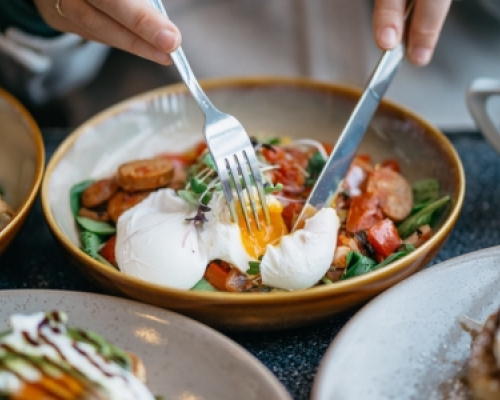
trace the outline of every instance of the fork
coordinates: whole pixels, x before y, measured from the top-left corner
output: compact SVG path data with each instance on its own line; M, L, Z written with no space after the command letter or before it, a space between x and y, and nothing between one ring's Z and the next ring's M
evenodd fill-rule
M246 199L250 203L257 229L261 231L261 225L258 217L259 211L252 192L252 182L257 190L260 206L264 213L266 224L270 224L270 219L261 172L258 167L259 163L250 139L241 123L233 116L219 111L210 101L201 88L191 68L181 47L169 54L171 58L185 84L198 104L205 117L203 132L207 142L207 146L214 160L225 198L229 208L231 217L234 222L238 222L238 217L233 190L235 188L248 231L251 232L251 228ZM161 0L148 0L156 9L166 16L167 14Z

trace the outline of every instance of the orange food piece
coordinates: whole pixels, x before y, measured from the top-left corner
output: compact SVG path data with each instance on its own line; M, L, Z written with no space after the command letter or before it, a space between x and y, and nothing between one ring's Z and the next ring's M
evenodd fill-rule
M165 186L170 183L174 175L174 165L169 160L162 158L157 158L153 159L139 160L126 163L122 165L118 168L117 182L121 188L127 191L140 191L157 189Z
M83 395L85 390L82 383L73 377L66 375L64 375L58 378L43 376L40 380L33 382L25 383L20 391L12 397L15 400L39 400L62 399L76 399Z
M205 272L204 278L213 286L217 289L223 291L227 291L226 286L226 281L229 275L231 269L228 263L219 260L215 261L211 261Z
M384 258L386 258L399 248L402 243L402 240L393 221L389 219L384 219L370 228L367 233L367 240L372 245L376 252Z
M108 200L117 191L119 187L115 179L111 178L112 179L105 179L99 180L95 182L88 187L82 192L81 199L83 207L90 208L95 207L103 203Z
M112 220L116 223L120 215L127 210L131 208L146 198L151 192L132 192L118 191L109 201L107 205L107 210Z
M116 258L115 257L115 253L116 235L114 235L104 244L105 245L101 248L100 253L106 260L112 264L112 265L117 266Z
M399 161L398 161L394 159L387 159L382 162L381 165L383 167L389 168L396 172L400 172L401 170L400 166Z
M352 197L346 221L346 228L348 232L355 233L370 228L383 219L383 215L379 207L378 197L372 193L364 193L359 196Z

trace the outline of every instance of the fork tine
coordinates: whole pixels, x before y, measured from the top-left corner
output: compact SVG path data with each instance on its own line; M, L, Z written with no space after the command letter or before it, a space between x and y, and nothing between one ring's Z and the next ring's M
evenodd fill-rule
M233 222L237 222L238 220L236 209L235 205L233 192L230 183L230 179L228 174L228 170L225 161L216 159L214 158L217 166L217 170L222 186L223 191L230 213Z
M266 222L269 226L270 220L269 210L267 205L265 193L263 185L261 173L258 167L258 160L253 152L249 155L247 151L242 151L246 159L250 169L255 185L257 189L262 208L265 216Z
M226 162L230 170L232 179L240 202L240 206L247 226L248 232L251 232L250 222L249 220L245 202L244 194L242 188L239 175L237 165L236 166L237 159L235 154L234 156L234 160L226 159Z
M248 170L246 157L243 156L243 152L235 154L235 158L239 166L239 170L241 171L241 175L244 181L246 190L251 206L253 212L254 218L258 231L260 231L261 227L260 222L258 216L258 212L256 204L253 197L253 193L251 191L251 186L252 188L251 182L249 176L249 172Z

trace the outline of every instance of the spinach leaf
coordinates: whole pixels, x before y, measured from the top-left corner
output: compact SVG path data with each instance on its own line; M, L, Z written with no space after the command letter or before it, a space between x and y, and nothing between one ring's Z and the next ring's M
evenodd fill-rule
M413 215L410 216L398 225L398 231L401 237L401 238L405 239L413 233L420 227L427 224L432 225L432 221L434 216L436 212L444 207L450 200L450 196L445 196L429 204L425 207Z
M99 251L101 244L102 246L102 241L100 237L94 233L87 231L82 231L80 234L82 245L82 250L93 258L97 258L97 256L100 256Z
M414 246L405 244L404 243L396 252L392 254L383 261L377 264L376 261L358 252L354 251L347 253L346 266L346 272L342 278L343 280L363 275L369 272L374 271L387 265L405 256L414 250Z
M347 252L346 259L346 272L342 278L343 280L358 276L363 275L373 270L376 265L376 261L360 253L355 251Z
M254 261L250 261L249 264L249 269L245 272L249 275L258 275L260 272L260 262Z
M70 189L70 207L72 212L75 217L78 215L78 212L81 207L81 195L85 189L87 189L95 181L91 180L86 180L76 184Z
M306 185L311 186L315 183L322 171L324 166L325 166L326 162L320 152L316 151L311 157L308 162L306 169L308 176L306 180Z
M93 233L100 236L104 236L114 234L116 231L115 227L105 222L97 221L85 217L78 216L74 217L82 229Z
M110 263L103 257L98 253L103 243L102 239L94 233L89 231L83 230L80 234L82 245L82 250L87 254L93 258L111 267L116 268L115 266Z
M415 248L413 245L407 244L403 244L398 250L389 256L384 260L380 263L376 265L377 266L373 269L377 269L387 265L403 257L412 252Z
M413 200L415 205L436 201L439 197L440 184L437 179L429 178L430 179L425 179L414 182L412 186L413 194Z
M191 289L193 291L217 292L218 290L205 279L203 277L199 282L194 285Z

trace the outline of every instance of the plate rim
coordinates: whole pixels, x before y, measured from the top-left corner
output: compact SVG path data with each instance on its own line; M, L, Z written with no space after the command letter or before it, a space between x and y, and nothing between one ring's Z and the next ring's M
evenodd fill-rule
M23 288L21 289L12 289L0 290L0 301L5 299L7 301L12 302L14 297L20 298L30 295L44 295L59 300L67 297L76 298L90 297L95 300L105 302L113 302L119 305L128 305L132 307L143 307L149 309L153 309L157 312L164 314L179 321L188 326L193 327L198 331L200 330L210 338L215 340L232 355L242 363L247 365L259 374L259 381L265 380L273 390L273 398L277 400L292 400L291 395L285 386L279 380L275 374L255 356L241 345L222 333L211 327L191 318L171 310L134 300L100 293L54 289Z
M355 324L374 308L387 297L392 296L393 292L399 291L401 286L412 284L413 281L427 278L429 274L434 274L438 271L461 267L465 263L475 260L500 254L500 245L496 245L467 253L448 259L422 270L403 280L385 291L370 301L354 314L354 315L341 329L329 345L324 355L321 360L314 378L311 393L310 400L323 400L320 391L320 387L327 378L327 365L331 359L338 345L349 332Z

